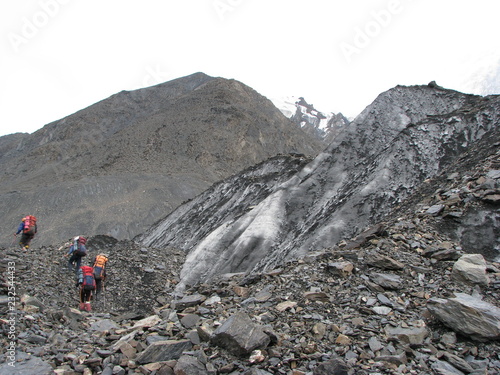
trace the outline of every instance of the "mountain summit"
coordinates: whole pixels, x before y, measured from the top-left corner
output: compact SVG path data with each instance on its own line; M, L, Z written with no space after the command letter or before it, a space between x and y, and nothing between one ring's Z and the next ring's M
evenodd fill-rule
M38 244L48 244L76 234L109 234L119 239L130 238L146 230L160 217L164 217L181 203L194 197L212 184L241 170L278 154L299 153L316 155L325 145L308 135L279 112L271 102L241 82L198 73L147 88L133 91L123 91L67 117L49 124L33 134L16 134L0 138L0 177L0 208L3 214L0 220L0 237L4 242L15 229L21 217L29 212L39 218L40 233L37 238Z

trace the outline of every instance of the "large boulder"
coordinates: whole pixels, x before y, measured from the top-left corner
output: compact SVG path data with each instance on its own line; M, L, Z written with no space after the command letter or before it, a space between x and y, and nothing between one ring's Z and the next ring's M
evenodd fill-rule
M428 300L427 307L431 314L437 319L455 331L464 335L480 341L492 340L496 340L500 339L500 308L482 300L464 293L456 293L455 298L446 299L438 298L432 298Z
M240 356L248 355L254 350L258 348L265 348L270 342L270 338L263 330L261 326L253 322L247 314L239 312L230 317L220 326L215 330L210 340L212 344L222 347L234 354Z
M487 286L490 282L489 278L486 273L486 263L484 257L480 254L465 254L458 259L455 263L452 270L452 278L458 281L465 282L471 284L475 284L483 286Z

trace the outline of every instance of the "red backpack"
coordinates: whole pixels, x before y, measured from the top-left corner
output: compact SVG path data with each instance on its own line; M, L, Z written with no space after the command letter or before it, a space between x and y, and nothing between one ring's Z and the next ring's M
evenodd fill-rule
M35 216L31 215L29 215L25 217L23 233L31 235L33 235L37 232L36 221L37 220Z
M96 284L93 273L93 268L89 266L83 266L81 267L82 275L82 288L86 290L95 290L96 288Z

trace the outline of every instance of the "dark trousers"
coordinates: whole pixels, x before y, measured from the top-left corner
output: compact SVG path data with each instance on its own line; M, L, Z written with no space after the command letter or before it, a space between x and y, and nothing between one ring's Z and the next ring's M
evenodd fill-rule
M68 262L68 267L71 272L73 269L73 264L76 263L75 273L76 272L77 273L80 268L81 264L82 257L73 253Z
M25 233L22 233L21 238L19 244L22 247L29 246L29 245L31 241L34 237L34 235Z
M82 286L80 290L80 302L82 303L91 301L92 294L92 290L87 290Z

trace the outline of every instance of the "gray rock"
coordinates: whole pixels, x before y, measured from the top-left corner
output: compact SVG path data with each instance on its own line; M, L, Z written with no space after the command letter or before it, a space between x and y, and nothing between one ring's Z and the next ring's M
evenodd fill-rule
M346 363L342 359L336 358L322 363L315 367L313 371L313 375L348 375L348 371L349 369Z
M206 297L202 295L198 294L194 294L196 295L188 295L179 300L172 301L172 308L177 309L175 310L180 311L186 309L186 308L195 306L199 305L205 301Z
M461 358L453 354L446 352L443 355L444 359L456 368L466 373L469 373L475 371L472 367L468 362Z
M390 270L400 270L404 268L404 264L389 257L381 254L376 253L372 253L365 258L365 262L369 265L371 265L378 268Z
M445 206L441 204L439 204L429 207L425 213L429 215L436 216L437 216L443 211Z
M426 327L414 327L410 328L396 327L392 327L390 326L385 329L386 333L389 338L396 338L400 341L406 344L413 345L422 345L426 337L428 336L429 332Z
M427 307L433 316L455 331L464 335L481 341L488 340L495 340L500 339L500 308L465 293L456 293L454 298L447 299L437 298L432 298L428 300Z
M370 348L373 352L376 352L380 350L384 347L376 337L372 337L368 340L368 344Z
M400 276L391 274L376 273L372 273L370 276L371 280L376 284L386 289L400 289L402 285L402 281Z
M195 314L186 314L185 316L180 319L181 324L186 328L191 328L195 326L198 322L200 320L200 316L199 316Z
M49 375L53 374L53 368L49 364L45 362L41 359L37 357L33 357L28 360L21 362L11 362L8 360L4 363L0 365L0 375Z
M343 278L345 278L352 274L354 267L354 265L350 262L345 261L343 262L336 262L328 263L327 268L327 270L335 276Z
M154 362L166 361L180 358L183 352L191 349L192 345L191 340L167 340L165 341L159 341L155 342L150 345L142 352L137 356L136 361L142 364Z
M454 366L447 362L438 360L434 363L433 363L431 367L435 374L440 375L465 375L463 372L455 368Z
M117 329L120 328L118 324L112 320L108 319L103 319L95 322L90 325L90 329L94 331L102 332L109 331L113 329Z
M486 264L485 260L483 256L479 254L465 254L458 259L455 263L452 270L452 277L456 280L466 282L470 284L476 284L484 286L488 285L490 281L486 273Z
M242 312L238 312L230 317L220 326L214 331L210 340L212 344L222 347L234 354L240 356L244 356L249 354L254 350L258 348L265 348L270 342L270 337L263 331L262 327L254 323L249 316Z
M208 373L204 364L200 362L197 358L189 355L183 355L178 359L177 363L174 368L175 374L182 375L182 374L191 375L207 375Z

